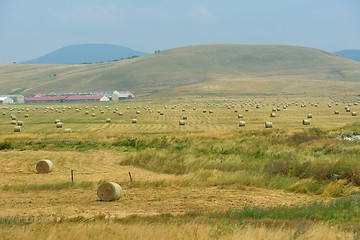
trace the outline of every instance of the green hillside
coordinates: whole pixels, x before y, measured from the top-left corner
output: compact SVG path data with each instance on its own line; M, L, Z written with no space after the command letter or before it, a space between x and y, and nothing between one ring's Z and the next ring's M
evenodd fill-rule
M320 50L301 47L269 45L202 45L172 49L143 57L115 62L96 64L70 65L6 65L0 66L0 94L17 93L28 94L65 91L106 90L110 89L129 90L138 95L151 92L165 96L203 94L201 95L216 94L297 94L304 93L315 94L326 93L330 94L339 93L355 94L360 92L360 63L342 58Z

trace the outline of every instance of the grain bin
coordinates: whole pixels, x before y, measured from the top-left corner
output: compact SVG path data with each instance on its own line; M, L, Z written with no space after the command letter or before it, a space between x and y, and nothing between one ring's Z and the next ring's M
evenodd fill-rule
M48 173L52 171L53 167L53 165L52 161L51 161L47 159L42 159L44 160L40 160L37 164L36 167L37 173L42 174Z
M97 195L101 201L112 201L120 199L120 198L122 194L122 189L120 185L116 183L112 182L105 182L100 185L97 190Z
M302 122L303 125L310 125L310 120L306 119L305 118Z
M272 128L272 122L265 122L265 128Z
M240 121L239 123L239 127L245 127L245 123L246 125L245 121Z
M13 131L16 132L20 132L21 130L21 126L14 126Z

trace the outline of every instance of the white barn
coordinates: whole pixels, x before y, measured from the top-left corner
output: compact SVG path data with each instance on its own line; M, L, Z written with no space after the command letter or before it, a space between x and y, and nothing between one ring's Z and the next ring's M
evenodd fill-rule
M10 104L14 103L14 100L12 98L8 97L0 97L0 104Z

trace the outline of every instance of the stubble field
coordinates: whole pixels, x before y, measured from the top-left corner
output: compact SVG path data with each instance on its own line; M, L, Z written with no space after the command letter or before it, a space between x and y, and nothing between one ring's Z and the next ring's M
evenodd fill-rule
M357 136L360 131L359 118L360 109L358 97L348 97L339 99L323 98L303 98L246 97L240 98L137 100L112 103L74 103L7 105L0 108L0 169L1 177L0 221L2 238L19 239L25 235L40 239L84 239L88 238L101 239L105 237L125 239L129 236L143 239L164 238L187 239L234 239L250 234L254 239L269 238L286 239L290 236L304 238L311 237L321 239L314 233L332 233L332 236L347 239L356 236L360 212L357 194L360 183L360 166L357 162L360 151L358 140L343 140ZM120 200L111 202L99 202L96 192L98 185L106 180L121 184L124 191ZM50 159L54 165L53 172L46 174L37 174L35 166L40 159ZM14 132L14 125L10 123L12 114L16 122L23 121L20 132ZM55 119L59 119L63 128L56 128ZM265 128L265 121L272 121L272 128ZM311 125L302 125L303 119L309 120ZM239 126L240 121L246 122L244 127ZM75 180L71 182L71 169ZM179 120L184 120L184 125L179 125ZM137 123L132 123L132 119L137 119Z

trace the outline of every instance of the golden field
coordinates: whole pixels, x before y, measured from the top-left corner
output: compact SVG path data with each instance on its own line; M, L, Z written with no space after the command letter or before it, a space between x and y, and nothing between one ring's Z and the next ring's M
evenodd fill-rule
M339 140L339 136L348 136L359 131L359 114L352 116L352 112L360 113L359 98L355 96L336 99L327 97L271 97L144 99L112 103L75 103L8 105L0 107L0 156L1 190L0 235L3 239L102 239L106 238L123 239L242 239L341 239L353 239L359 234L356 230L358 218L357 197L359 182L355 176L360 166L356 161L359 151L358 141ZM300 209L320 201L327 212L326 207L339 200L355 199L351 216L345 210L330 217L321 212L314 215L307 213L306 217L279 214L258 216L255 210L278 209ZM96 192L98 185L105 181L112 181L120 184L124 190L120 200L111 202L99 202ZM50 159L54 165L53 172L46 174L36 174L35 164L42 159ZM10 115L16 116L16 121L24 121L20 132L14 132ZM273 127L265 130L265 121L272 121ZM62 128L56 128L55 119L62 121ZM185 126L180 126L179 122L186 115ZM310 119L310 125L301 125L304 119ZM71 182L70 170L74 170L74 183ZM239 127L239 121L245 121L245 127ZM341 161L352 167L344 169ZM293 162L297 164L300 170L292 167ZM246 215L243 210L249 209L250 215ZM106 118L111 118L111 123L106 123ZM273 111L277 117L269 117ZM136 117L137 124L130 122Z

